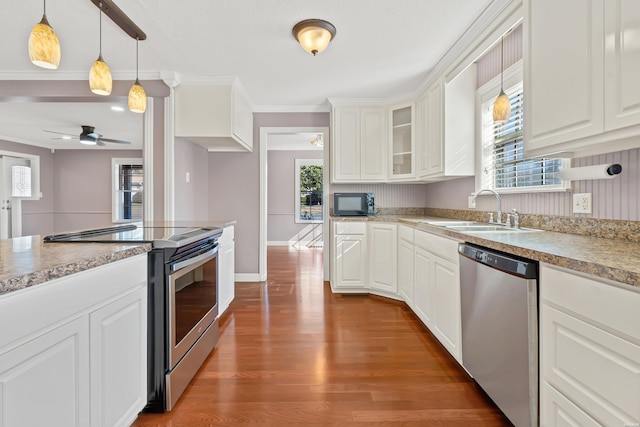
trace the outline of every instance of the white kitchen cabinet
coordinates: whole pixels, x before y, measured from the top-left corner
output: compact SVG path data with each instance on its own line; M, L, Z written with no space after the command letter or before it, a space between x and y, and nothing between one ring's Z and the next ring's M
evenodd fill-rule
M384 294L395 295L397 291L397 225L393 224L374 222L370 222L367 227L368 251L368 262L369 286L373 289L381 292Z
M414 231L415 254L414 261L415 296L414 303L417 315L443 345L459 362L462 358L461 343L461 311L459 270L457 246L457 241L418 230Z
M431 85L417 102L417 118L418 171L417 176L420 180L431 181L456 178L466 176L473 176L475 172L475 114L476 70L474 63L449 82L445 84L442 77Z
M540 281L541 426L572 425L635 425L640 419L640 319L637 314L640 303L640 293L630 287L541 263Z
M0 324L12 326L3 328L0 337L0 411L5 426L59 425L64 426L129 426L146 403L147 289L147 255L142 254L0 296Z
M398 293L407 304L413 309L414 307L414 232L413 228L399 224L398 229L398 256L397 269Z
M384 182L386 178L386 161L387 140L386 109L379 107L361 107L334 107L332 111L332 132L331 145L332 165L331 170L332 182L336 183L345 182Z
M390 164L390 169L389 180L410 180L415 177L415 141L414 137L415 127L415 107L413 102L394 106L390 108L390 118L391 126L390 139L391 143Z
M525 23L524 81L525 137L525 150L527 157L558 153L567 153L574 156L603 153L640 146L637 137L640 133L640 89L636 83L635 74L640 62L640 53L632 36L640 30L640 5L634 0L588 0L582 1L560 0L530 0L526 2ZM555 11L549 15L550 7Z
M174 91L175 97L175 137L183 138L206 148L210 151L253 151L253 112L245 93L237 82L226 82L222 84L183 84L176 87Z
M140 410L147 402L146 364L147 356L147 287L141 287L133 292L89 314L90 326L89 334L90 338L91 384L90 394L91 402L91 426L128 426L136 417Z
M431 288L433 273L433 255L423 248L416 245L414 249L414 311L424 324L431 330L433 326L433 319L431 309L432 305L431 300L433 293ZM416 234L421 233L416 230Z
M367 262L367 247L366 222L334 222L333 238L334 270L332 284L332 288L341 291L346 291L350 290L361 291L365 290L367 286L367 277L366 272Z
M234 225L224 227L223 233L219 240L219 272L218 276L219 284L219 315L221 315L226 311L233 300L235 295L235 252Z
M90 425L89 376L89 335L87 318L76 318L49 331L41 333L17 347L0 355L0 413L3 414L0 421L3 426L21 427L42 426L73 426L82 427ZM3 329L7 328L10 323L5 323Z

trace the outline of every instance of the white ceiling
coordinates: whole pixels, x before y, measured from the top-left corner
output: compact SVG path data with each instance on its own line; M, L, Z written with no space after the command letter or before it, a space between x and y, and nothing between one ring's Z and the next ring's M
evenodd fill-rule
M391 98L413 93L424 80L428 72L487 7L507 4L508 0L130 0L116 0L116 4L147 34L147 40L140 43L140 79L158 79L162 72L176 72L180 78L237 76L259 111L326 111L327 98ZM1 51L0 80L55 80L86 79L91 65L98 55L99 11L90 0L48 1L47 18L61 41L62 55L60 69L51 71L38 68L28 61L27 42L31 29L42 17L42 0L7 0L3 6L0 29ZM103 20L102 54L116 79L133 79L135 74L135 42L105 16ZM326 19L335 25L338 34L326 50L314 57L303 50L290 33L296 22L310 18ZM35 123L32 110L31 121L33 127L53 130L56 125L65 132L71 131L80 114L60 109L59 113L71 116ZM107 137L118 138L100 119L117 120L115 116L98 112L95 117L82 118ZM7 121L3 120L0 134L7 134ZM1 118L8 111L0 111Z

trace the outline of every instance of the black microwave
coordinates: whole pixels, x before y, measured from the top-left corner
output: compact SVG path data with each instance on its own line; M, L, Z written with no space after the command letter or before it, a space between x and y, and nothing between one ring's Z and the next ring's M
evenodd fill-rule
M374 215L374 193L334 193L333 204L333 216L361 216Z

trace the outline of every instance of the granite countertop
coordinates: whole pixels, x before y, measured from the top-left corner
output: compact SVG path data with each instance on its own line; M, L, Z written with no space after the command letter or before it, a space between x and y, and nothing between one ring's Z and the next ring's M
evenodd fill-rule
M0 240L0 295L29 287L55 279L147 252L151 250L151 245L147 243L126 244L112 243L43 243L43 236L35 235L10 239Z
M558 266L640 288L640 262L638 261L640 252L640 243L632 241L588 236L542 230L516 233L500 232L467 233L420 222L427 220L457 220L452 218L397 215L383 215L378 217L354 218L332 217L333 221L363 221L394 222L412 226L417 229L471 243L512 254Z
M10 239L0 240L0 295L26 288L102 265L149 252L152 248L151 243L44 243L41 234ZM212 220L210 221L198 221L144 222L144 227L194 227L223 228L227 226L236 224L236 220Z

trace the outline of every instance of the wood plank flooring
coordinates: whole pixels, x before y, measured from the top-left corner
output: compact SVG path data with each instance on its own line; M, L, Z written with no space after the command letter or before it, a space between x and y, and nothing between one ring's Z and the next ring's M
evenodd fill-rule
M332 294L328 282L322 282L322 249L298 249L286 247L270 247L268 253L268 280L264 283L236 283L236 299L221 320L219 344L195 377L172 412L161 414L141 414L133 426L140 427L163 426L333 426L511 426L509 422L403 303L372 296L344 296Z

